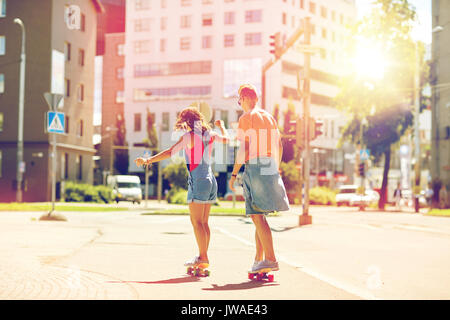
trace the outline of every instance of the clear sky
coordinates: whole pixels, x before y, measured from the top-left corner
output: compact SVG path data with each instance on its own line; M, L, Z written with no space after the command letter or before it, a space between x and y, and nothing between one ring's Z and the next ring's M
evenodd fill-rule
M408 0L415 8L418 17L416 25L413 32L413 36L416 40L420 40L428 44L431 43L431 39L432 19L431 10L432 0ZM356 4L358 11L358 17L361 17L370 12L370 9L374 0L356 0Z

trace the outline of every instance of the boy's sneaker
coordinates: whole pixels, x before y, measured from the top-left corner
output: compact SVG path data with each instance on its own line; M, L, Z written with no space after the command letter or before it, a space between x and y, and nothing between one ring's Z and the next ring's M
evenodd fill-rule
M195 256L192 260L185 262L184 266L191 267L192 267L196 266L199 262L199 256Z
M255 272L259 272L261 270L267 269L271 269L271 271L278 271L279 269L279 265L277 261L274 261L264 260L260 262L254 267Z

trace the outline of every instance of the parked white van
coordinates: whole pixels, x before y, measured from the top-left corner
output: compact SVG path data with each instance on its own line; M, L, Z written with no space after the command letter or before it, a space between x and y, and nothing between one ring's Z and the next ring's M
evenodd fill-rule
M116 175L112 176L109 176L107 180L108 186L113 189L113 198L117 203L120 201L131 201L139 204L142 200L142 191L140 186L141 182L139 177L134 175Z

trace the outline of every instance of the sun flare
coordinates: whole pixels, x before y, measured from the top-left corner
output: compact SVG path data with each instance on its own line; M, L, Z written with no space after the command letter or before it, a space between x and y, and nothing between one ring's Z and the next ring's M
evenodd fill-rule
M355 70L360 76L377 80L383 79L387 66L387 60L382 49L375 45L369 45L366 43L361 43L356 50L356 54L354 60L354 64Z

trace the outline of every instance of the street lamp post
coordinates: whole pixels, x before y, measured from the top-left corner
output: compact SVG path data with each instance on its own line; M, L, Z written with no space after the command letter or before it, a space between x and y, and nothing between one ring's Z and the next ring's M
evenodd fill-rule
M22 183L24 170L23 153L23 149L24 145L23 140L23 129L24 107L25 80L25 65L26 61L25 42L25 28L23 23L21 19L15 18L13 22L17 24L21 27L22 35L21 52L20 75L19 100L18 111L18 133L17 156L17 170L16 181L17 179L16 200L18 202L22 202L23 198L22 189Z

